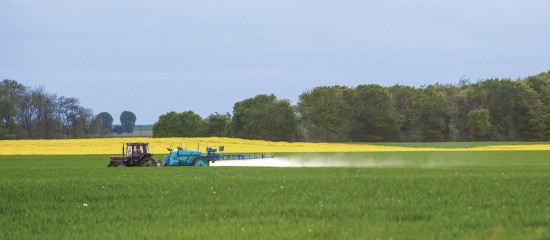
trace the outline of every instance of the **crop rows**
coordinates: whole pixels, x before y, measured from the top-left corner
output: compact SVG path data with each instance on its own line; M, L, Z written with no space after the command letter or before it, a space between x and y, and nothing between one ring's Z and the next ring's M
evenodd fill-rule
M371 168L294 168L220 167L196 168L191 167L139 168L106 168L107 155L57 156L0 156L0 205L1 221L0 238L5 239L130 239L198 239L390 239L508 239L542 239L550 237L550 206L548 181L550 177L549 153L542 151L464 152L449 152L333 153L278 154L287 158L320 158L324 161L335 159L391 161L400 158L408 163L402 166ZM441 164L427 164L427 159Z

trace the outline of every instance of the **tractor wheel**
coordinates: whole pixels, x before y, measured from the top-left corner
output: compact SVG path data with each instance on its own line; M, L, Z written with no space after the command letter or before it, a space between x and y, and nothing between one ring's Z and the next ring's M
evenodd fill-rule
M209 166L209 162L206 159L202 158L198 158L194 160L193 159L192 166Z
M145 167L156 166L156 161L154 159L150 158L147 158L143 159L142 167L143 166Z

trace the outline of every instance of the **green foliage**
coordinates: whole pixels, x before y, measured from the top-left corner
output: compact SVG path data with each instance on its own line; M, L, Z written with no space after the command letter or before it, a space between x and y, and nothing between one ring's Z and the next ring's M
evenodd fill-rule
M55 94L46 93L41 87L37 88L27 87L14 80L9 80L5 79L0 84L0 128L8 129L8 135L12 138L63 138L67 137L74 138L93 136L97 133L92 109L81 107L78 99L74 98L59 97Z
M207 128L206 133L207 136L218 136L220 137L229 135L229 130L231 122L231 117L229 113L224 114L214 113L216 114L212 114L205 119L206 124Z
M488 110L483 108L479 108L471 110L468 114L468 127L470 136L472 140L487 140L488 135L491 129L490 116Z
M462 78L457 85L434 84L417 88L399 85L387 87L372 84L353 87L338 86L326 87L322 86L302 93L296 106L291 106L288 100L277 100L275 95L261 95L235 103L232 116L215 113L206 118L204 127L192 127L199 132L182 133L186 135L226 136L281 141L320 141L324 142L363 141L467 141L484 139L495 141L541 141L550 140L550 71L522 79L487 79L472 83ZM80 106L78 99L61 97L44 92L41 88L29 88L13 80L3 80L0 84L0 120L1 138L75 138L102 135L110 122L108 116L94 118L91 110ZM113 129L114 132L132 132L135 124L135 114L125 111L121 116L122 127ZM478 109L485 109L489 113L480 113Z
M120 120L122 129L123 132L128 133L132 133L134 130L136 119L136 115L133 113L129 111L123 111L120 116Z
M545 105L550 105L550 71L546 72L544 72L534 76L530 76L525 79L522 81L532 89L537 92L537 93L540 97L541 102Z
M420 94L419 101L420 117L419 115L421 138L422 141L444 141L446 136L447 126L446 120L447 120L450 114L450 109L445 100L444 95L436 86L427 86Z
M19 99L21 99L25 90L25 87L14 80L10 80L4 79L0 84L0 128L4 128L8 131L2 135L5 136L15 136L20 128L16 123L16 119L18 114L18 106Z
M548 182L550 171L548 151L504 151L500 152L443 152L300 154L283 155L290 158L318 159L350 161L404 162L403 166L362 168L279 168L227 167L188 168L180 167L134 168L106 168L107 156L0 156L0 208L2 212L0 235L4 239L261 239L524 239L550 239L549 211L550 205Z
M0 128L0 140L11 139L15 139L15 134L11 134L9 130L9 129L4 128Z
M107 112L102 112L98 114L99 119L101 120L101 128L104 129L112 129L113 127L113 122L114 120L111 114Z
M469 102L472 109L481 107L487 109L490 114L491 124L493 128L491 132L490 139L495 140L512 140L516 139L527 140L544 139L545 124L548 120L548 109L542 104L541 97L537 92L529 86L529 82L515 81L508 79L489 79L469 86L467 90ZM531 82L532 85L539 89L540 86Z
M204 136L206 133L206 122L197 114L192 111L180 112L182 113L170 112L160 116L158 121L153 125L153 137L195 137Z
M91 131L95 133L99 136L105 136L113 132L113 120L112 116L108 113L107 112L103 112L97 115L96 115L90 126Z
M234 106L234 111L231 126L232 136L241 138L265 140L280 141L293 141L297 140L297 136L298 122L295 113L288 100L279 100L273 95L261 95L238 102Z
M297 108L301 115L301 123L306 130L305 137L308 141L325 142L340 142L349 140L349 133L351 129L351 105L346 101L345 96L346 92L350 90L346 87L334 86L332 87L318 87L301 95Z
M422 90L407 86L396 85L388 89L391 95L392 95L395 102L395 106L397 113L402 117L401 132L403 141L420 141L422 137L419 131L420 121L419 121L422 114L420 110L420 104L419 100L420 96Z
M119 125L117 125L113 127L113 133L115 133L122 134L123 132L123 130L121 126Z
M388 90L378 85L370 84L372 85L361 85L348 93L348 102L351 107L352 115L351 121L352 125L352 129L350 136L353 141L387 141L398 140L400 136L400 130L402 118L396 111L394 100Z
M305 131L305 141L397 141L465 141L486 139L487 140L510 141L517 140L538 141L550 139L550 71L520 80L514 81L510 79L488 79L471 84L466 80L462 80L459 86L435 84L418 88L398 85L386 88L375 85L361 85L355 88L337 87L318 87L301 95L297 110L301 120L301 125ZM470 113L489 121L487 122L468 118ZM341 102L337 91L344 92L346 103ZM487 109L488 117L484 112L481 117L477 109Z
M514 94L513 96L515 105L514 106L514 124L517 126L518 138L522 140L540 140L545 127L544 122L546 117L542 111L544 109L540 100L540 96L531 88L522 82L516 82L514 88Z

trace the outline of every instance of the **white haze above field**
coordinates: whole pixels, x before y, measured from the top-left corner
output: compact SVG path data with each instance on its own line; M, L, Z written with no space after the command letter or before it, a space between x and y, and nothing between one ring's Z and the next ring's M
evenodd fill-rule
M254 159L250 160L221 160L211 164L210 166L219 167L227 167L231 166L246 167L282 167L286 168L311 167L364 167L368 168L385 167L419 166L422 167L434 167L439 166L442 164L435 161L428 161L421 163L414 163L399 159L387 159L383 160L365 159L356 159L334 158L331 159L322 157L279 157L277 158Z

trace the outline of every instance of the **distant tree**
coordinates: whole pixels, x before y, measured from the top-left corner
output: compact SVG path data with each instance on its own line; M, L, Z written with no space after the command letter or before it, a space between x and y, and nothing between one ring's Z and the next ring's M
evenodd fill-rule
M81 106L78 99L74 98L69 98L61 97L58 101L59 113L61 121L63 135L67 137L71 136L76 129L75 125L75 121L80 111Z
M537 92L540 97L541 102L545 105L550 105L550 71L546 72L544 72L534 76L530 76L523 80L522 82L523 82L532 89Z
M467 101L465 97L461 92L461 90L459 86L464 84L468 81L461 78L459 85L451 84L436 84L435 87L437 91L442 97L444 102L447 107L442 115L445 126L443 133L443 141L459 141L465 139L463 134L460 133L460 128L464 129L465 121L466 121L464 115L467 114L462 108Z
M472 109L468 114L468 128L470 139L478 141L481 140L487 140L491 129L490 116L488 110L483 108Z
M448 122L447 122L451 115L450 106L446 103L445 94L436 86L427 86L419 93L418 104L420 113L419 120L420 124L419 128L421 136L421 141L443 141L447 140L448 130Z
M490 140L508 141L511 140L541 140L549 135L547 124L550 123L550 109L543 102L544 98L539 94L544 94L544 82L538 81L514 81L510 79L488 79L468 86L466 92L471 109L480 108L484 108L488 110L490 114L490 119L492 128L490 136Z
M108 113L107 112L103 112L99 114L93 119L93 120L90 128L92 133L100 136L104 136L112 132L113 132L113 120L112 116Z
M118 125L116 125L115 127L114 125L112 132L115 133L119 134L119 135L123 133L123 131L122 126Z
M10 120L9 116L14 110L13 106L9 100L0 98L0 116L1 120L0 125L0 139L11 139L15 138L15 134L13 134L10 130L10 126L15 126L14 122Z
M353 141L394 141L400 139L401 116L397 113L394 100L388 90L378 85L371 84L369 85L360 85L348 94L347 98L352 110L352 130L350 136Z
M59 112L58 97L54 94L46 93L43 88L28 88L18 107L21 114L21 125L29 138L42 138L49 139L62 137L62 121L59 116Z
M505 141L516 139L518 134L517 130L517 126L515 122L514 104L514 94L515 82L509 79L488 79L468 86L466 90L468 100L470 107L468 111L472 109L481 108L489 110L492 128L490 139L492 140Z
M101 128L104 129L112 129L113 127L113 122L114 120L111 114L107 112L102 112L98 114L98 116L101 120Z
M347 91L351 91L347 87L337 86L331 87L318 87L310 91L302 93L299 98L300 100L297 107L301 117L300 122L305 131L304 136L308 141L333 142L348 141L351 128L351 109L350 104L346 101L344 97Z
M17 117L19 113L17 106L26 91L26 87L14 80L4 79L0 84L0 129L4 129L2 136L5 138L15 138L18 133L21 129L17 122Z
M99 129L99 126L95 126L96 124L95 117L92 110L85 108L81 106L78 99L74 98L70 98L60 97L57 102L58 102L58 107L59 115L61 116L60 120L62 131L66 137L74 138L78 138L87 137L96 134L96 128Z
M206 132L206 124L204 120L197 114L192 111L188 111L179 113L173 111L168 113L161 115L156 123L152 126L153 133L153 137L197 137L204 136Z
M33 88L25 86L14 80L9 80L5 79L0 84L0 137L5 138L46 138L85 137L91 135L93 119L93 110L82 107L77 98L58 97L56 94L48 93L41 87Z
M297 140L297 133L298 125L296 115L288 100L278 100L272 93L271 95L261 95L238 102L234 106L233 117L231 125L232 136L241 138L280 141L293 141Z
M83 138L92 136L96 134L94 130L93 122L95 117L92 110L87 108L82 107L78 109L78 112L76 116L73 121L74 130L72 136L69 137L73 138Z
M543 139L547 121L548 117L549 119L547 108L544 107L540 99L540 95L533 89L523 82L517 81L514 86L513 98L514 106L513 119L516 126L518 137L519 139L529 141L535 141Z
M414 87L406 86L396 85L388 89L394 100L397 113L402 117L402 123L400 128L402 135L402 141L418 141L422 139L420 128L421 123L420 118L422 114L420 107L420 103L419 100L422 90Z
M448 93L445 97L450 110L451 124L447 126L451 129L451 137L444 140L448 141L467 141L469 137L468 138L467 122L468 118L467 115L472 108L468 103L468 100L466 92L467 86L463 86L459 88L457 86L452 93Z
M228 134L229 128L231 121L231 117L229 113L224 114L220 114L216 112L216 113L210 115L205 119L207 128L206 135L209 136L227 136Z
M122 130L125 133L133 133L136 121L136 115L133 113L129 111L123 111L120 116L120 119Z

